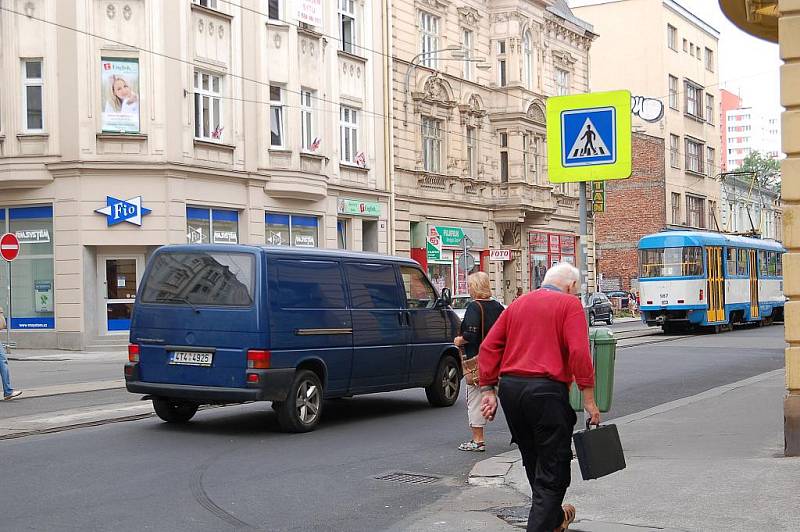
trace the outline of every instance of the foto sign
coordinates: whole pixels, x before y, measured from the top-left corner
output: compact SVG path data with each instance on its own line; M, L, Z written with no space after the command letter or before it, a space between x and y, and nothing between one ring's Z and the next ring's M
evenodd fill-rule
M555 183L598 181L629 178L632 171L631 124L631 96L629 91L615 91L551 97L546 100L547 114L548 171L550 182Z
M493 249L489 251L489 260L494 261L511 261L511 250L499 249Z
M5 261L10 262L18 257L20 249L20 243L16 235L12 233L7 233L0 237L0 255Z

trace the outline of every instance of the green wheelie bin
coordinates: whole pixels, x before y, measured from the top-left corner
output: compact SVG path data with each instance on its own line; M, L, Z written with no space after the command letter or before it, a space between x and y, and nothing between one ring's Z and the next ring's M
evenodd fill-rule
M615 366L616 340L611 330L607 328L598 328L591 331L589 336L595 374L595 400L600 411L604 413L609 411L612 404ZM582 393L573 381L570 391L570 403L573 409L578 412L583 410L583 400Z

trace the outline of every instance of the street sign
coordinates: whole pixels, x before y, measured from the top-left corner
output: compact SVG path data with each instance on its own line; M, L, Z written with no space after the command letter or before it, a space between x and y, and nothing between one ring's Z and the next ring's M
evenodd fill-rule
M552 183L595 181L628 178L631 174L631 94L627 91L611 91L547 98L547 117L548 169L549 178Z
M460 270L467 272L471 270L475 265L475 259L470 253L464 254L462 253L458 258L458 266Z
M596 213L601 213L605 211L605 186L603 181L592 182L592 211Z
M494 261L511 261L511 250L501 249L493 249L489 251L489 260Z
M5 233L0 239L0 256L8 262L11 262L18 257L20 249L20 244L16 235L12 233Z

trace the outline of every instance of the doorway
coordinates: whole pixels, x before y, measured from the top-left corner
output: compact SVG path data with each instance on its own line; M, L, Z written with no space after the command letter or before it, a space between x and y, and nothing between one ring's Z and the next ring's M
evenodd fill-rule
M98 275L100 302L99 331L100 335L127 334L130 328L130 321L144 262L144 256L133 255L129 256L98 256Z

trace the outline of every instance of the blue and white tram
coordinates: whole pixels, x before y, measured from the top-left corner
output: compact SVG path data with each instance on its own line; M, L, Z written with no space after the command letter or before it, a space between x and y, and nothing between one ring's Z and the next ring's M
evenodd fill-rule
M775 318L782 319L784 303L782 271L782 255L786 250L777 242L746 237L707 232L681 231L666 231L643 237L639 243L639 299L642 321L651 326L662 326L666 332L694 326L722 328L735 323L769 323Z

